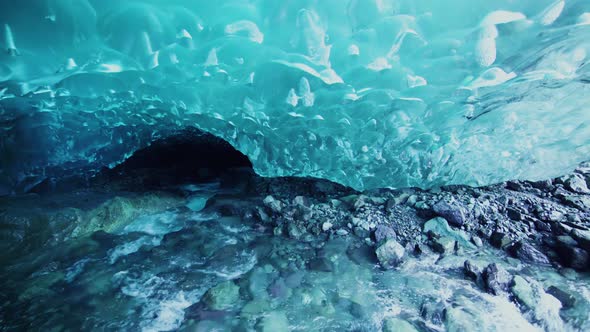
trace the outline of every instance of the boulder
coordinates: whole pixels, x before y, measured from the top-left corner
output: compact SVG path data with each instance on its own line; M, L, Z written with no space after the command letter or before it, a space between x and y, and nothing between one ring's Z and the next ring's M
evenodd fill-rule
M473 264L468 260L467 259L464 263L464 273L466 277L474 281L477 281L481 273L478 267Z
M508 246L511 242L511 240L509 236L502 232L497 231L493 232L489 239L491 244L495 247L501 249L502 249Z
M475 245L469 241L469 237L465 233L460 230L455 230L451 228L446 220L442 218L439 217L428 220L423 227L423 232L433 239L445 237L452 239L457 242L459 246L469 249L476 249Z
M226 310L234 306L239 299L239 287L231 281L225 281L211 288L205 293L203 297L203 301L207 306L209 308L213 310Z
M520 241L510 247L510 253L524 262L532 264L543 265L547 266L550 265L550 262L546 255L541 252L531 245L523 241Z
M546 292L551 295L558 299L561 303L564 309L572 308L575 304L576 303L576 299L573 295L566 291L556 286L550 286L547 290Z
M507 291L512 280L512 276L504 269L495 263L491 263L483 271L482 275L485 287L488 292L494 295L498 295L502 293Z
M390 239L396 240L396 234L394 230L390 227L385 225L377 225L374 234L375 241L377 244L381 244Z
M401 262L405 254L405 250L403 246L396 241L392 239L385 241L385 243L376 249L376 255L380 263L383 268L390 268L398 266Z
M443 199L433 205L432 210L438 215L446 219L451 225L459 227L465 223L466 219L466 213L463 207L459 205L456 201L452 200L448 201Z

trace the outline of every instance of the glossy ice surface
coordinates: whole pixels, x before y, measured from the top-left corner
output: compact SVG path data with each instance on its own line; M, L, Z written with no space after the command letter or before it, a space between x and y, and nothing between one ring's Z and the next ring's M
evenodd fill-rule
M220 136L248 156L259 174L266 176L295 175L325 178L357 188L420 186L427 187L453 183L484 184L515 178L539 179L563 174L590 155L589 103L590 3L586 0L420 0L299 0L295 1L251 0L187 1L31 0L3 2L0 6L0 124L0 186L7 188L30 184L81 167L90 170L119 163L139 148L177 129L194 126Z

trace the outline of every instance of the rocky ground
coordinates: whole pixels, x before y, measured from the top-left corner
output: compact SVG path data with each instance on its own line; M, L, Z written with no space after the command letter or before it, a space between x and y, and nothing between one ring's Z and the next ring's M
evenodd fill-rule
M356 236L368 244L377 247L385 240L395 241L409 252L418 253L425 250L433 250L442 254L449 253L471 246L481 247L484 241L525 262L540 265L551 265L566 272L571 269L581 272L590 270L590 189L590 164L582 164L574 173L554 179L534 182L526 181L511 181L490 186L475 188L463 186L453 186L430 190L423 190L412 188L397 190L382 189L360 193L325 181L304 180L294 185L292 179L265 179L255 178L249 191L265 196L244 213L246 218L255 218L263 225L273 228L274 234L285 234L295 239L300 240L346 236ZM215 198L210 203L215 204Z
M335 271L334 263L323 253L325 244L338 239L347 239L351 243L346 252L352 261L372 260L384 270L396 269L407 260L438 255L438 260L454 257L467 257L481 248L492 246L528 266L539 266L557 270L565 279L574 280L590 271L590 163L582 165L571 174L555 179L535 182L513 181L479 188L452 186L429 190L410 188L395 190L384 189L360 192L324 180L289 178L260 178L248 170L238 170L221 176L221 186L233 189L193 204L202 204L205 211L214 211L222 216L237 217L255 227L258 232L307 244L317 250L317 255L301 261L310 271ZM108 237L109 232L129 223L141 215L182 205L191 189L170 183L169 175L159 178L152 171L121 177L105 174L92 179L89 188L60 193L40 193L0 198L0 231L3 262L13 261L46 246L89 236L99 242ZM542 302L558 301L563 309L574 307L578 296L557 283L544 288L530 279L509 271L494 262L485 263L467 258L462 263L461 278L472 281L482 292L508 297L539 320L548 319L536 311ZM210 289L190 312L200 312L199 306L218 309L228 305L225 301L236 297L238 290L233 282L224 282ZM412 324L393 319L383 322L383 331L413 330ZM440 318L448 322L461 321L452 317L463 313L446 306ZM422 304L421 314L431 320L438 309ZM452 323L446 323L447 330L452 330ZM214 296L218 292L226 295Z

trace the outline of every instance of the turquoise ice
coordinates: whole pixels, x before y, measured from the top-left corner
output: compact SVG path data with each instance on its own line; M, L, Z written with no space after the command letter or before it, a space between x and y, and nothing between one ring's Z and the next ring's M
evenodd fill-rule
M309 176L325 178L360 189L379 187L431 187L443 184L486 184L513 178L540 179L564 174L590 154L590 62L590 3L586 0L469 0L398 0L196 1L32 0L0 4L0 48L0 183L7 187L33 183L80 168L91 171L120 163L138 149L181 128L196 127L222 137L250 158L257 173L266 176Z

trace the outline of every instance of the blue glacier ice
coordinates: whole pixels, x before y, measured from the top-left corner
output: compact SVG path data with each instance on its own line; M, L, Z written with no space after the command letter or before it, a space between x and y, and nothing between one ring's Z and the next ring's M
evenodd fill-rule
M329 179L359 189L408 186L433 187L445 184L481 185L514 178L538 179L561 175L590 156L590 0L291 0L145 1L85 0L2 1L0 14L0 187L13 188L74 172L93 172L105 166L113 167L152 142L184 128L195 127L221 137L250 158L257 173L264 176L309 176Z

